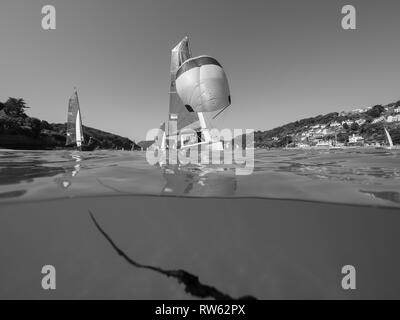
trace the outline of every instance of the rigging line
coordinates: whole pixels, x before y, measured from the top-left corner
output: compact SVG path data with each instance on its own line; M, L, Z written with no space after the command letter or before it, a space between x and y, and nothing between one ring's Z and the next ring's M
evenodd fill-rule
M229 105L224 108L213 117L212 119L214 119L218 116L225 110L229 107Z

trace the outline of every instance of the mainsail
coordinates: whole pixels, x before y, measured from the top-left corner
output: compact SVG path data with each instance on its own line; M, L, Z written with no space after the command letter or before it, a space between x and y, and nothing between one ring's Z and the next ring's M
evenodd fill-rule
M169 113L169 120L175 120L177 124L176 128L169 128L168 135L177 134L173 131L179 130L178 131L186 127L189 127L193 129L197 129L200 127L198 115L194 112L191 112L186 108L181 99L177 93L176 88L176 75L179 68L185 61L191 58L191 53L190 51L188 38L187 36L171 50L171 67L170 71L171 77L170 90Z
M388 131L386 127L384 127L384 129L388 142L389 146L392 147L393 147L393 142L389 132Z
M76 144L80 148L84 140L82 125L81 115L78 96L76 89L74 93L70 98L69 101L68 113L67 124L67 131L66 146Z

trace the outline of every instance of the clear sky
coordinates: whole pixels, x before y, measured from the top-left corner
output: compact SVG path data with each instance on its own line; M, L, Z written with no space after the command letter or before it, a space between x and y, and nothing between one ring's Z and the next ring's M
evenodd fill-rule
M310 0L272 1L262 0L53 0L0 0L0 102L11 96L24 98L31 108L27 114L54 122L66 122L67 101L74 86L78 86L84 124L139 140L143 139L148 129L158 126L167 117L169 81L170 50L186 33L190 36L192 53L196 55L207 54L216 58L226 70L230 84L233 104L217 122L218 127L268 129L305 117L400 100L400 1ZM41 7L47 4L53 4L57 11L57 28L54 32L41 30ZM344 31L341 27L341 7L346 4L353 4L357 10L357 30Z

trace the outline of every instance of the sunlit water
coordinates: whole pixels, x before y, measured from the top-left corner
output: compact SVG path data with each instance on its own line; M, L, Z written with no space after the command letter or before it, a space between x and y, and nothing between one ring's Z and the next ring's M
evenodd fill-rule
M317 151L291 151L285 150L273 151L255 150L254 172L249 175L236 175L234 169L218 165L191 166L162 168L149 165L144 152L130 152L104 151L89 153L58 151L40 152L0 151L0 202L59 199L75 197L129 195L162 195L200 197L250 197L305 200L322 202L395 207L400 207L400 150L377 150L349 149L351 150Z
M400 261L398 257L400 234L400 150L349 149L345 150L256 150L253 174L236 176L234 168L222 165L161 167L148 165L144 152L101 151L95 152L43 151L31 152L0 150L0 298L219 298L223 297L288 298L400 298ZM359 289L351 292L341 289L341 267L346 264L357 265ZM52 292L41 290L41 266L53 264L57 270L57 289ZM132 265L119 256L100 230L104 231L136 264ZM176 270L184 270L188 275L198 277L200 282L189 288L182 273Z

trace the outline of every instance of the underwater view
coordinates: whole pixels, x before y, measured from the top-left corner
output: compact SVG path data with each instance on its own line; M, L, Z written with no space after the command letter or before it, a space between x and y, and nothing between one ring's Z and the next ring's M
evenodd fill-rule
M400 261L398 255L400 212L400 150L384 150L361 148L339 150L255 150L254 171L248 175L236 175L232 167L221 165L153 166L148 164L145 152L108 151L81 152L73 151L22 151L0 150L0 298L157 299L307 299L400 298ZM57 290L49 292L41 289L41 271L43 265L53 265L57 271ZM343 291L341 267L349 264L357 267L357 290Z

